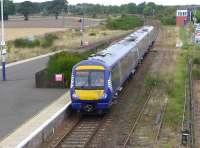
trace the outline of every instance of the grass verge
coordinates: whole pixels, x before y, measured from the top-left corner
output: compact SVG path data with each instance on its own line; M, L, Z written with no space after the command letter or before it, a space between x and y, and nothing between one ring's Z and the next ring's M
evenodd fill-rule
M176 67L173 78L172 77L169 81L168 79L167 93L170 99L166 113L166 118L165 118L167 125L178 128L182 120L182 116L183 112L185 95L185 82L187 78L187 73L186 69L187 61L187 54L179 54L177 58L176 65Z

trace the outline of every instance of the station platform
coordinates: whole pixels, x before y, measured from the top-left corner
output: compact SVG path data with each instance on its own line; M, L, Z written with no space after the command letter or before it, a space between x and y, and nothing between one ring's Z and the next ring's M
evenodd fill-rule
M49 58L50 54L14 63L8 64L7 67L7 81L0 81L0 142L4 139L19 127L26 122L38 114L42 110L56 100L68 90L62 89L39 89L35 88L35 73L45 68ZM0 80L1 78L1 72L0 73ZM1 66L0 70L1 71Z
M20 148L25 147L26 144L38 134L47 126L52 122L56 122L54 120L63 112L66 110L71 103L69 97L69 93L65 93L65 94L45 108L37 115L22 125L11 134L0 142L0 148ZM42 138L41 137L38 141L42 140Z

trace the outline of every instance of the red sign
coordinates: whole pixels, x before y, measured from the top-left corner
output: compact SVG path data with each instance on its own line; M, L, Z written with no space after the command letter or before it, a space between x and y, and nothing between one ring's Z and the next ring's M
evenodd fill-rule
M64 78L63 74L55 74L55 77L54 78L56 82L61 82L65 79Z
M200 36L200 32L199 32L195 34L197 35L195 36Z

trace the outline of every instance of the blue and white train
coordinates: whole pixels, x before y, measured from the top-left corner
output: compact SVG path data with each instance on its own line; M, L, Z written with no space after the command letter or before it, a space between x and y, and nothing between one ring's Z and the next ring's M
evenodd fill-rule
M153 44L156 38L156 32L154 26L145 26L129 35L122 40L110 46L104 50L75 65L72 70L71 83L70 91L72 103L71 105L73 110L83 111L90 112L96 111L100 112L108 110L111 107L114 96L118 93L123 84L128 78L131 74L135 72L137 66L144 56L149 50Z

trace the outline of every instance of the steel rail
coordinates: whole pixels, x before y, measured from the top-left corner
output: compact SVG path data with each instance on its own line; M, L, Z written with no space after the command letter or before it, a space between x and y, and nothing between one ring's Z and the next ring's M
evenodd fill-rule
M138 115L136 119L137 120L135 120L130 132L125 140L125 141L122 148L126 148L127 145L129 140L130 140L130 138L133 134L135 130L136 126L137 128L138 123L141 118L148 103L151 98L150 92L149 91L149 95L143 106Z
M167 96L163 105L163 108L161 112L162 116L161 114L161 119L159 125L158 130L155 137L155 143L154 141L155 146L156 146L160 137L161 130L163 125L163 122L167 107L168 103L168 99Z

